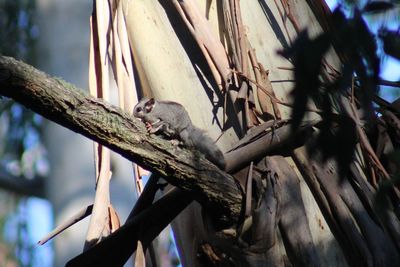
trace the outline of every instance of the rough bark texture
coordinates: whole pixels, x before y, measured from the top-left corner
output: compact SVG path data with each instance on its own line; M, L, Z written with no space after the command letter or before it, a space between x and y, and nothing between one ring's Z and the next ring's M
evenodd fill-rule
M0 94L11 98L47 118L89 138L106 146L128 159L137 163L163 177L169 182L192 194L194 198L204 205L210 213L223 215L219 218L226 223L234 223L239 216L241 205L241 194L233 178L217 168L198 153L174 146L167 141L147 133L143 124L118 108L87 95L81 91L77 90L71 85L59 79L54 79L26 64L7 57L0 57Z

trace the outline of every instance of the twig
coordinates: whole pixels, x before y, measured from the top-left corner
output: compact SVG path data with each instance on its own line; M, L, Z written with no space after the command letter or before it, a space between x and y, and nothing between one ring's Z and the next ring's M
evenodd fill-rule
M252 190L253 172L253 167L254 163L255 162L251 161L248 174L246 186L246 197L245 212L245 216L247 217L251 215L252 209Z
M71 218L60 225L53 230L40 240L37 244L39 245L43 245L54 237L62 232L71 226L85 218L91 214L93 209L93 204L92 204L81 210Z
M263 92L269 96L272 100L276 101L276 103L285 106L293 108L293 104L291 104L284 102L280 100L270 93L268 91L265 87L258 83L254 80L248 77L245 77L247 80L254 84L258 87L263 90ZM323 112L323 111L319 109L309 108L309 106L306 110L306 111L313 112L320 114L324 113ZM231 69L231 71L239 75L243 76L243 74L238 71Z
M385 178L389 179L389 175L383 166L373 150L369 141L368 138L365 133L361 128L360 124L361 124L358 114L353 103L350 103L350 107L352 111L353 115L351 116L355 122L358 135L360 139L360 143L364 150L375 166L382 173Z
M282 21L283 25L285 30L290 43L292 43L292 41L291 37L287 28L286 19L286 17L281 10L277 2L277 0L274 0L274 2L275 4ZM281 1L282 5L284 4Z
M261 84L261 83L266 85L265 89L269 91L271 95L275 96L271 83L269 79L268 74L260 63L258 62L254 49L250 49L249 52L250 61L251 61L254 73L255 78L257 83ZM274 112L275 117L278 121L279 120L281 119L281 115L279 109L276 104L276 101L272 101L272 99L271 98L269 102L265 103L263 92L263 90L259 87L257 87L257 91L258 101L260 105L262 110L264 113L268 113L272 115L272 112Z
M381 79L377 82L380 84L385 86L398 87L400 88L400 81L394 82L396 81L390 81L382 79Z
M290 5L289 0L281 0L282 5L285 11L285 13L287 17L292 24L297 34L300 32L300 27L298 22L294 16L293 15L291 11L291 9Z

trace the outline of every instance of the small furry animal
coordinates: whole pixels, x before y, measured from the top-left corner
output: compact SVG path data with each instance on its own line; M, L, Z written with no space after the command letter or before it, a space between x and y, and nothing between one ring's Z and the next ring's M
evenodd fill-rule
M154 99L142 98L134 108L133 113L134 116L141 119L146 125L149 132L154 133L160 132L170 138L176 138L180 140L188 147L193 147L195 148L205 155L206 158L215 164L221 169L225 170L225 160L223 154L214 143L212 139L201 130L193 125L189 116L185 108L181 104L170 101L155 101Z

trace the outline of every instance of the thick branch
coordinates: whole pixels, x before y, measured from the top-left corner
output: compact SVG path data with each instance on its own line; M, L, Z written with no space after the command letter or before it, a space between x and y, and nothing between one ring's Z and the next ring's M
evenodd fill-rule
M133 161L156 174L163 177L172 184L189 193L206 208L206 210L224 217L229 224L236 221L240 213L241 201L241 194L232 177L217 168L197 152L172 146L169 142L158 137L147 133L143 124L121 110L99 99L94 98L77 89L73 86L59 79L53 78L24 63L8 57L0 56L0 94L9 97L31 109L35 112L53 121L108 147L129 160Z

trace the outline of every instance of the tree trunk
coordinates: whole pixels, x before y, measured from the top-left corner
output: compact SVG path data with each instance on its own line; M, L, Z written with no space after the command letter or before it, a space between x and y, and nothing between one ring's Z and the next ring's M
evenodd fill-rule
M274 0L251 1L186 1L122 1L128 29L129 38L142 87L141 94L154 97L159 100L172 100L181 103L188 111L195 125L207 130L218 146L226 152L242 137L254 121L249 112L248 99L258 111L275 115L275 119L290 119L291 108L285 105L276 105L277 101L291 103L290 92L294 85L291 62L277 55L277 51L289 47L301 29L307 28L310 36L316 36L329 26L329 11L323 1L282 1ZM199 205L195 202L174 220L173 228L182 261L184 266L223 266L236 265L263 266L291 264L299 266L332 266L392 264L398 261L398 248L394 245L398 237L390 238L392 231L382 232L383 225L375 222L368 214L368 208L361 203L362 194L357 195L351 184L341 185L337 166L310 161L305 149L300 148L288 156L272 156L260 161L259 156L255 163L268 177L254 174L253 191L263 196L253 206L253 215L237 226L234 238L240 238L231 244L226 230L216 233ZM222 68L233 68L253 80L261 80L256 70L259 66L267 70L266 83L278 100L265 103L269 97L256 86L240 79L236 84L223 75L230 71ZM332 49L325 57L326 63L340 71L340 60ZM249 170L248 165L233 175L244 185ZM380 249L373 245L372 233L379 233L378 243L382 245ZM357 158L353 164L360 171L364 159ZM316 113L308 112L306 118L310 120L320 118ZM250 230L244 231L248 219L254 220ZM368 174L359 172L359 176L366 184ZM231 12L230 23L224 17L229 7ZM243 97L240 92L247 86L248 94ZM390 216L395 219L390 225L396 228L397 218ZM326 175L326 171L333 168L334 174ZM310 169L315 163L322 169ZM339 199L335 194L342 195L344 199ZM350 106L345 100L343 105Z

